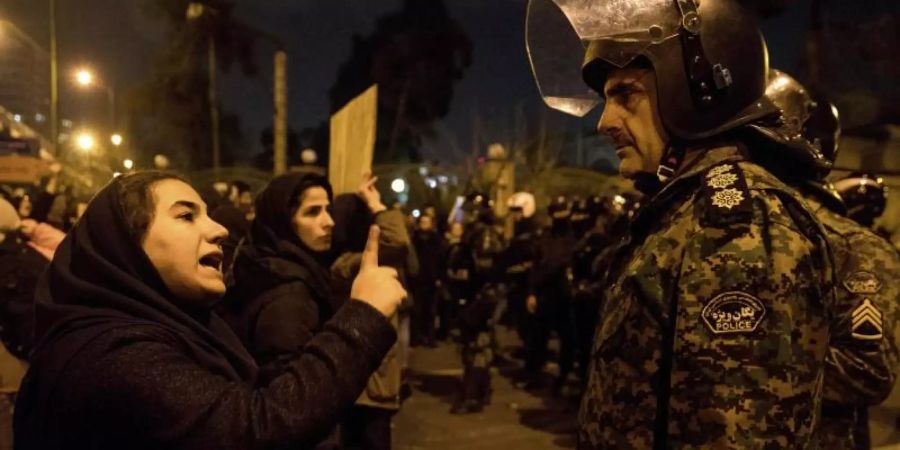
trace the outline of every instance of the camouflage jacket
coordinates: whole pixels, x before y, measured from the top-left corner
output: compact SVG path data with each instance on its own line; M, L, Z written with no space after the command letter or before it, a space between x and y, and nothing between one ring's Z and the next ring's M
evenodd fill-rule
M579 449L621 448L814 448L823 387L823 375L829 335L827 312L834 300L833 269L823 231L796 197L796 193L763 169L747 161L736 147L710 149L669 183L640 210L612 258L595 336L588 386L580 409Z
M837 301L832 311L829 353L826 358L825 386L820 443L821 448L832 450L868 448L867 408L885 399L891 391L900 359L898 344L900 328L894 325L900 314L900 285L900 262L892 246L873 232L852 220L834 213L813 197L807 196L808 203L825 229L833 255L837 280Z

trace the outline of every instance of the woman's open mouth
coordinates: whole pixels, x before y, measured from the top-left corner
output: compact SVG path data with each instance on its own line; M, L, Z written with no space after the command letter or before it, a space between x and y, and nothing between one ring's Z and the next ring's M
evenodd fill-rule
M215 270L222 273L222 264L224 260L224 256L222 252L212 252L200 258L199 262L201 266L207 267Z

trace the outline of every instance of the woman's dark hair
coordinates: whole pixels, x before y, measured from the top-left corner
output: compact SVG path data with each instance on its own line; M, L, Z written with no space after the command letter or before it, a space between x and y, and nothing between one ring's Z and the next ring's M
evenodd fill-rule
M296 213L301 203L304 191L313 187L319 187L324 188L330 201L332 197L332 190L327 178L317 174L299 173L287 173L279 176L270 181L266 186L257 196L254 203L256 215L253 226L263 226L269 229L279 239L287 239L295 242L299 241L293 228L292 219Z
M157 182L169 179L178 180L189 184L187 180L181 175L171 172L149 170L129 173L120 176L115 180L117 197L131 237L140 244L145 236L154 218L154 213L156 205L152 190L152 186Z
M326 192L329 202L333 201L333 191L328 179L323 176L316 174L306 174L302 183L297 186L291 197L290 206L289 217L293 217L301 205L304 193L309 189L315 187L323 188Z

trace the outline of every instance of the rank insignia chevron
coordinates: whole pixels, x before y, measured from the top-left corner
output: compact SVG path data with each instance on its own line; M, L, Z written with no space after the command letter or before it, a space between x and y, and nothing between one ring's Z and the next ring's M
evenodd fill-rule
M852 312L852 336L857 339L870 341L882 339L883 324L881 311L867 298Z

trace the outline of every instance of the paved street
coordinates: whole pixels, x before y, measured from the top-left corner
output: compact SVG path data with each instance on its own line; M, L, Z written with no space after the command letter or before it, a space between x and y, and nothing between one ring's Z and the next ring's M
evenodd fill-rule
M515 388L507 374L510 370L509 364L503 371L494 369L492 375L494 393L491 404L481 414L453 415L449 413L462 369L456 346L444 343L437 348L414 348L410 361L414 392L394 419L393 448L397 450L437 450L452 449L479 450L483 449L536 450L574 448L575 419L577 411L577 401L549 397L543 398ZM501 333L501 347L508 349L514 342L510 333Z

